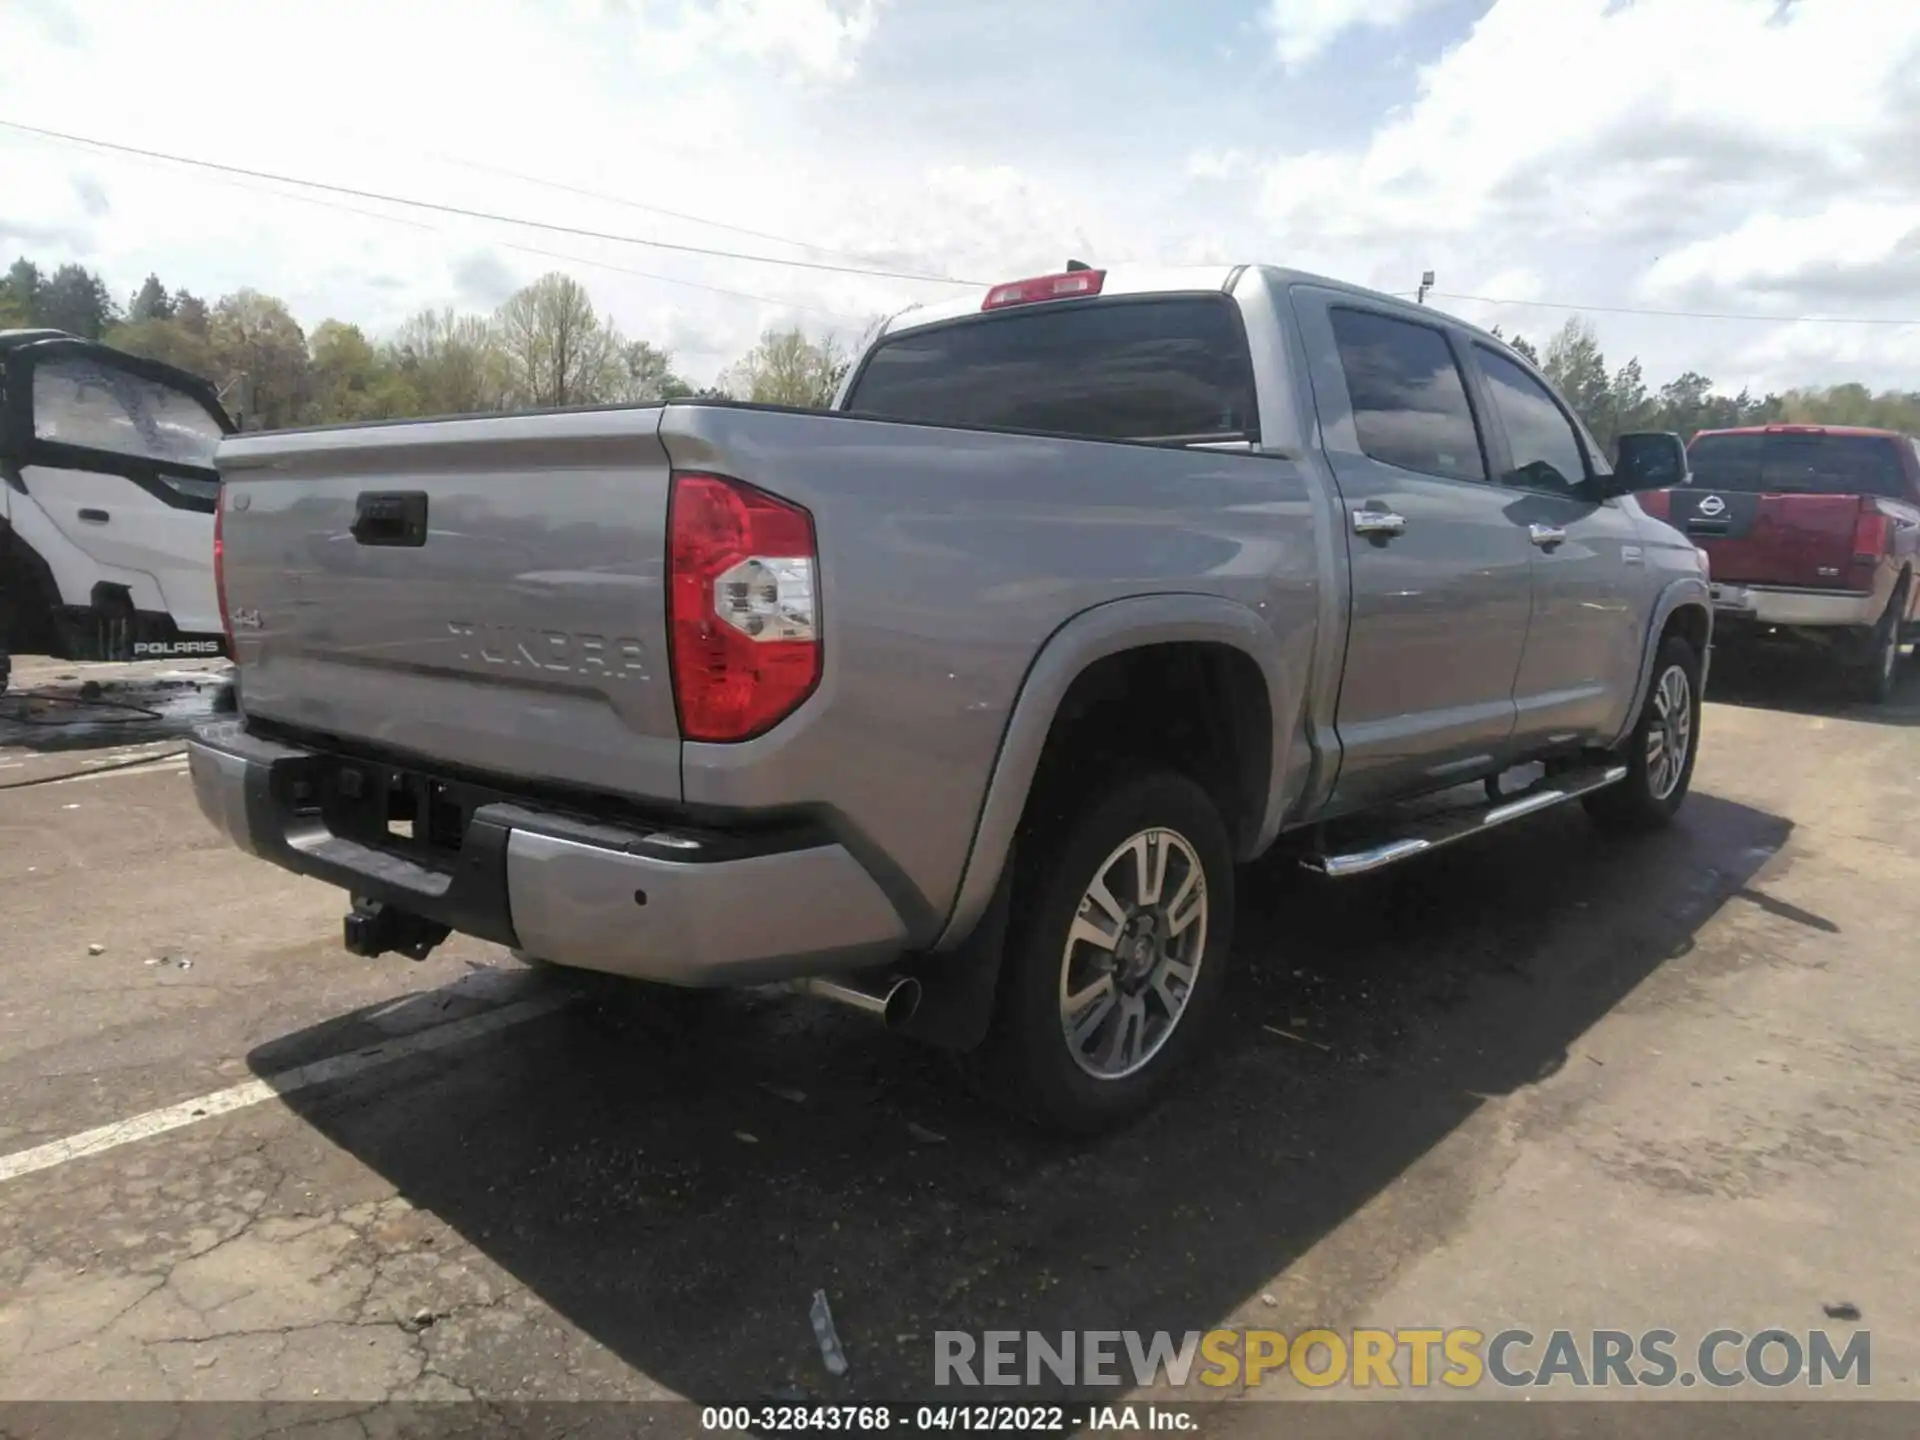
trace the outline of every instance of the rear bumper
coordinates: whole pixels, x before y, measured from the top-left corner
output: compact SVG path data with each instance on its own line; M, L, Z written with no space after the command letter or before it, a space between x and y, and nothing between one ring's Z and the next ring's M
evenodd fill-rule
M512 803L482 804L468 819L457 856L432 864L331 832L301 787L329 757L249 733L243 720L204 726L189 743L189 763L198 802L207 818L240 849L291 870L555 963L687 986L756 984L871 966L895 958L905 945L905 930L896 911L863 867L838 843L716 842L710 835L611 827Z
M1870 627L1878 622L1886 607L1887 597L1876 592L1819 590L1753 585L1715 583L1712 588L1716 621L1774 626L1819 627Z

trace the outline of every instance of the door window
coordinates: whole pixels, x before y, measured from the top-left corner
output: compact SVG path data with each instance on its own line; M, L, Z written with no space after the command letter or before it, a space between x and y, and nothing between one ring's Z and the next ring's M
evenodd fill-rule
M1577 493L1587 474L1586 462L1574 426L1548 390L1517 364L1485 346L1476 346L1480 365L1488 381L1493 404L1507 432L1513 465L1504 483L1569 495Z
M222 432L220 422L198 401L176 389L89 356L43 360L33 368L33 419L35 435L40 439L159 462L210 469Z
M1462 375L1442 331L1369 311L1334 306L1329 315L1349 396L1359 450L1372 459L1402 469L1454 479L1485 480L1487 471Z

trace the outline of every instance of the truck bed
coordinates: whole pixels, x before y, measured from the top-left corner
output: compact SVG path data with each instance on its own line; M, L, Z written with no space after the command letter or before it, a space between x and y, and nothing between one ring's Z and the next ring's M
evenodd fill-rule
M358 744L511 783L559 785L722 823L732 814L789 815L819 822L875 867L918 944L936 934L953 901L994 761L1022 683L1048 637L1076 614L1117 598L1172 592L1221 596L1260 616L1292 673L1305 674L1321 610L1325 501L1297 461L1271 456L991 432L732 405L681 402L667 406L407 423L245 436L222 448L224 576L247 716L349 748ZM675 475L731 476L808 510L817 540L822 675L793 716L758 738L724 745L683 739L675 708L666 619L667 521ZM417 544L362 544L352 534L361 495L425 496L427 522Z

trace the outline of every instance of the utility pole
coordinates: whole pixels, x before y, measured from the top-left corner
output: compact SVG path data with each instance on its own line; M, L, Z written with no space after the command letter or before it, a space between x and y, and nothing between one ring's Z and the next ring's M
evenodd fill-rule
M1429 269L1423 272L1417 294L1417 303L1424 305L1427 293L1433 286L1435 282L1435 272Z
M241 430L246 430L246 421L251 412L253 388L251 374L241 373L217 390L216 397L224 405L228 404L229 393L235 396L235 408L230 412L235 424Z

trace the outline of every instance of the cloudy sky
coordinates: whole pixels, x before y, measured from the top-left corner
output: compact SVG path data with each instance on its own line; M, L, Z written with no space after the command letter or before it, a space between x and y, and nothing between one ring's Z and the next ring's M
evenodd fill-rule
M1581 307L1615 363L1636 352L1655 382L1692 367L1731 389L1840 381L1920 389L1920 2L1911 0L775 0L0 0L0 120L354 189L658 243L652 246L448 215L0 131L0 254L94 265L124 295L149 271L211 297L246 284L282 296L307 326L334 315L381 334L424 305L486 309L547 268L572 271L628 333L672 346L691 377L704 380L774 321L857 335L867 317L955 292L950 285L706 256L666 245L987 282L1056 268L1063 261L1270 260L1404 292L1430 267L1446 309L1540 338ZM1910 321L1851 325L1618 313L1627 311Z

